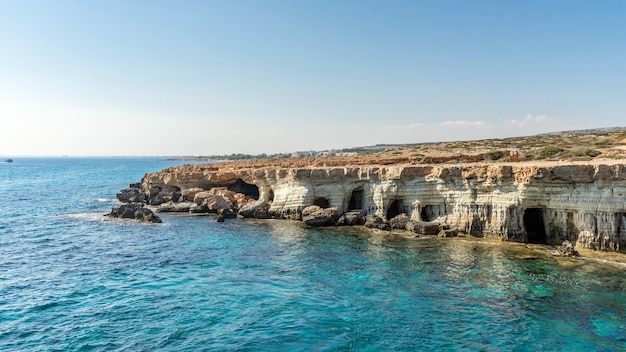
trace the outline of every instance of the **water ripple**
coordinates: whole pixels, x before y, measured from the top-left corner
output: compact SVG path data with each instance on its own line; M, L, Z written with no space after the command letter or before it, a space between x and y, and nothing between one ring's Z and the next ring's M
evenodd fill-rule
M155 226L105 220L101 215L110 210L116 191L144 175L134 162L90 160L60 163L37 161L1 185L0 196L11 201L0 204L4 215L0 220L0 349L4 351L32 350L149 351L246 350L277 351L341 350L345 351L536 350L623 350L626 346L626 275L624 271L585 260L566 265L553 257L522 248L433 239L407 240L397 236L344 228L310 229L291 221L231 221L218 224L204 217L163 216L165 224ZM164 164L152 162L157 171ZM34 187L45 189L41 192L30 192Z

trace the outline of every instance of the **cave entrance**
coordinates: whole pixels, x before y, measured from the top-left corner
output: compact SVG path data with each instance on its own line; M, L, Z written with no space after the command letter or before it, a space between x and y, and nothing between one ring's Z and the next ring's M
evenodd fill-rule
M389 220L393 218L402 213L402 200L398 199L395 199L390 205L387 211L387 217L386 215L387 220Z
M434 215L432 210L432 206L426 205L424 206L423 206L420 212L420 218L422 221L429 222L434 220Z
M529 208L525 209L523 219L524 226L526 230L528 238L528 243L546 244L547 242L546 234L543 216L543 208Z
M237 193L241 193L252 199L257 200L259 199L259 189L256 185L247 183L241 179L237 179L235 182L227 187L230 190Z
M363 189L356 189L352 191L352 193L350 199L349 198L348 210L358 209L362 209L363 207L363 193L364 193Z
M329 201L327 198L321 197L316 197L314 198L314 202L313 204L322 208L329 208L330 206Z

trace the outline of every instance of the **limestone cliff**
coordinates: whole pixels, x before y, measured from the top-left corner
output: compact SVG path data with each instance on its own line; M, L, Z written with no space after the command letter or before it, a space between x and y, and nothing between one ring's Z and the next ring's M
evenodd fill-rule
M336 207L340 214L352 209L363 209L369 214L388 219L404 212L412 220L431 221L475 235L510 241L544 243L558 245L567 240L582 248L626 252L626 164L608 162L604 164L528 164L505 163L450 165L405 165L326 167L248 167L225 164L187 165L145 175L142 181L142 192L153 199L178 202L190 199L189 195L216 187L227 187L257 199L256 204L265 206L271 217L298 219L305 207L315 204L324 207Z

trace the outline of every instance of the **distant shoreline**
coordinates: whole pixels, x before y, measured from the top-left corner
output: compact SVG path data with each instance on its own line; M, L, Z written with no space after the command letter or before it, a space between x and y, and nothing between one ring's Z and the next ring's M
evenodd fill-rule
M187 156L183 157L171 157L166 159L166 160L171 161L194 161L212 163L220 163L229 161L230 160L222 159L217 159L205 157L200 157Z

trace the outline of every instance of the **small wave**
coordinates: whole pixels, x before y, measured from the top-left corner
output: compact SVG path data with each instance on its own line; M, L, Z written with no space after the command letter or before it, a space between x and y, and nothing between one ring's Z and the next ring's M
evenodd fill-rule
M31 308L31 311L35 312L39 312L44 311L50 308L53 308L59 306L59 303L57 302L47 302L35 306Z
M98 197L97 202L101 202L112 203L117 201L117 199L107 198L99 198Z
M111 222L120 225L157 225L164 225L162 224L156 224L134 220L134 219L119 218L115 218L107 216L102 212L97 213L80 213L66 214L65 216L72 219L91 222Z
M120 218L105 216L103 216L103 221L114 223L114 224L124 226L167 226L166 222L160 223L154 223L142 221L134 219L126 218Z
M103 221L107 220L107 216L106 218L103 213L75 213L71 214L66 214L67 217L74 219L89 221Z

